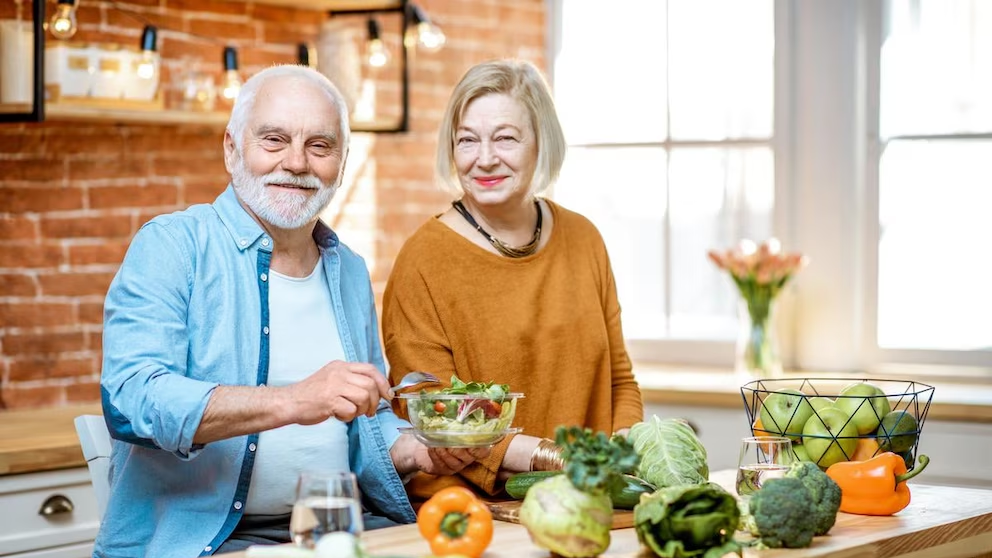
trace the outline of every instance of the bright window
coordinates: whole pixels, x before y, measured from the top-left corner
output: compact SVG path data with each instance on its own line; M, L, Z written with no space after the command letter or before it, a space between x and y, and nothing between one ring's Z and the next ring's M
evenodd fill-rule
M729 281L705 258L708 249L729 246L741 237L764 239L771 235L775 185L773 137L774 79L774 17L772 1L702 0L619 0L609 3L559 1L553 6L558 19L553 78L557 103L569 144L569 154L555 193L556 200L590 218L598 226L607 243L618 284L625 335L632 340L732 340L736 333L736 296Z
M992 348L992 259L989 246L992 235L992 177L989 171L992 148L992 3L982 0L892 0L887 3L888 34L884 36L881 50L880 111L882 155L879 166L879 215L877 344L883 349L966 351Z
M992 7L988 0L865 0L861 2L819 2L707 0L621 0L609 3L552 0L552 81L570 148L554 198L592 219L606 238L617 278L628 345L634 358L731 366L737 296L728 280L705 259L706 249L729 246L742 238L780 237L785 248L809 254L812 263L798 275L779 320L786 366L810 370L908 371L907 363L928 374L965 365L992 375L992 178Z

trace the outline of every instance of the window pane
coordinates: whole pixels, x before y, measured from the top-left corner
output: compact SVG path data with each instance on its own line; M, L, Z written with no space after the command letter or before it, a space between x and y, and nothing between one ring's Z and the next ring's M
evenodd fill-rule
M671 134L674 139L768 138L772 136L774 92L774 13L772 0L669 0L669 84L671 100Z
M569 148L569 154L555 190L555 199L563 205L588 217L599 229L607 245L618 288L625 336L629 338L657 338L665 335L664 221L666 208L665 177L666 153L660 148L574 148Z
M883 137L912 134L938 134L992 131L992 2L985 0L888 0L889 31L882 48L881 69L881 129Z
M989 249L992 232L992 189L987 161L992 160L992 141L897 141L889 144L880 162L880 226L878 300L878 345L885 348L916 349L970 350L992 347L992 260Z
M656 0L614 0L607 6L599 2L561 0L559 4L561 15L561 34L560 49L555 60L553 77L557 107L569 144L662 141L666 135L665 48L665 2Z
M743 237L761 242L771 236L771 213L773 208L774 182L773 154L769 148L704 148L700 149L675 149L671 155L670 182L672 274L672 310L671 335L680 338L719 338L732 339L736 332L736 292L726 273L718 270L706 256L707 250L732 247Z

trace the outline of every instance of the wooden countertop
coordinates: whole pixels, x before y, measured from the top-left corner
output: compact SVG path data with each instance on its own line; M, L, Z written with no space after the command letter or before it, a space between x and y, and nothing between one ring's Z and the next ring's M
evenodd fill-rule
M101 414L101 407L99 403L51 408L24 410L12 410L0 412L0 475L41 471L84 466L85 462L80 448L73 421L76 416L83 414Z
M883 517L862 516L840 513L835 525L827 536L816 537L811 547L803 549L744 550L744 558L887 558L901 556L912 558L990 557L992 546L992 490L929 486L911 483L912 503L895 516ZM362 537L368 552L374 556L426 556L431 554L428 544L421 536L415 524L365 532ZM493 541L481 558L549 558L550 552L534 545L524 526L498 521L495 525ZM611 530L611 545L602 556L620 558L645 558L653 554L642 550L633 529ZM735 471L726 470L714 473L711 479L726 487L733 484ZM230 558L244 558L244 553L231 553Z
M644 402L665 405L680 405L738 409L744 412L744 399L741 394L741 386L755 378L744 377L727 371L712 369L691 369L635 363L635 375L641 389ZM979 423L992 423L992 381L985 379L977 379L973 381L957 381L935 377L915 377L916 380L935 387L933 398L927 414L927 419ZM831 373L786 374L785 378L820 377L860 379L871 376Z
M0 411L0 475L74 467L84 465L72 419L81 414L101 414L100 404L94 403L54 408L9 411ZM645 403L737 409L744 413L744 402L739 388L749 380L724 370L688 369L637 363L635 369ZM940 420L979 423L992 423L992 381L957 382L947 379L920 379L936 388L927 416L928 420ZM819 374L824 377L845 377L837 374Z

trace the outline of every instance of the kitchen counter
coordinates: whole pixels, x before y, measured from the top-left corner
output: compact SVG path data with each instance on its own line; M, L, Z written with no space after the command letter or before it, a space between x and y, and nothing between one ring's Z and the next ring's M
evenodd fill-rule
M9 410L0 412L0 475L36 472L86 466L72 419L81 414L102 414L100 403L86 404L42 409L20 410Z
M754 379L727 371L715 369L693 369L635 363L635 376L640 386L645 404L676 405L738 409L744 414L744 400L741 394L741 386ZM932 401L927 413L927 419L979 423L992 423L992 379L980 378L965 381L932 377L915 377L913 379L935 387ZM786 374L784 378L818 377L823 378L850 378L852 382L872 376L850 374L805 372L801 374Z
M992 546L992 490L928 486L911 483L912 503L897 515L886 517L871 517L841 513L829 535L816 537L810 548L765 550L745 549L744 558L889 558L893 557L918 558L990 557ZM428 544L420 535L415 524L367 532L362 535L367 551L374 556L426 556L431 554ZM493 541L481 558L548 558L549 552L534 545L524 527L516 524L496 521ZM612 530L610 548L601 556L621 558L644 558L653 554L642 550L634 529ZM724 470L713 474L711 479L726 487L732 485L736 471ZM244 558L244 553L231 554L229 558Z
M79 414L101 414L100 403L92 403L54 408L8 411L0 411L0 475L68 468L84 465L72 419ZM741 410L743 417L744 403L739 387L751 379L721 370L687 369L636 363L635 368L645 404L690 406ZM992 424L992 382L955 382L936 378L932 380L922 380L936 388L927 416L928 420L937 420ZM845 377L837 374L820 374L820 376ZM850 375L852 381L863 376Z

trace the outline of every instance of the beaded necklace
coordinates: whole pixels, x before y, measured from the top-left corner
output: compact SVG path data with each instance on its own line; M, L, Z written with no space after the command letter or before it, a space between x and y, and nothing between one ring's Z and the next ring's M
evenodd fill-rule
M535 230L532 238L530 242L522 246L516 247L511 246L496 238L481 227L459 200L452 202L452 205L457 212L484 237L488 240L493 247L503 256L513 258L518 258L531 255L536 252L540 242L542 223L542 211L539 202L535 198L534 203L537 210L537 218Z

